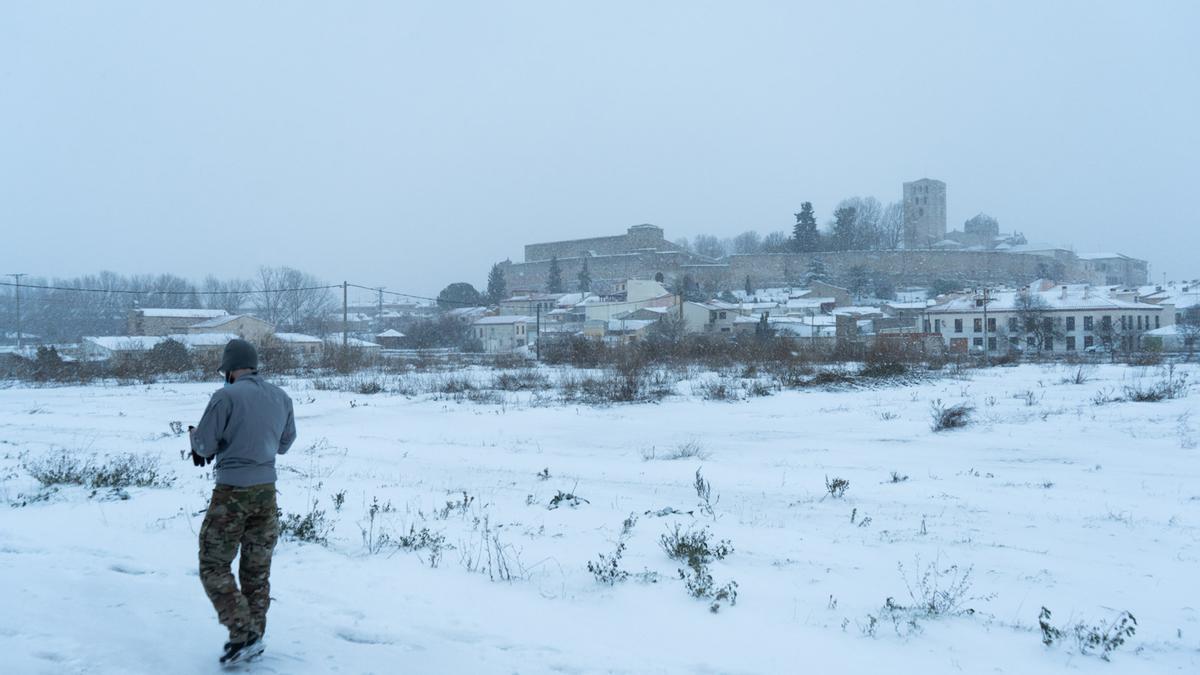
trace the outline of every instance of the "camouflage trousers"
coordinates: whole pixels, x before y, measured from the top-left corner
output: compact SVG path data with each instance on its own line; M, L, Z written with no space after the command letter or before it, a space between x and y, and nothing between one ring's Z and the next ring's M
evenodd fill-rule
M266 614L270 603L269 578L272 555L279 533L275 484L271 483L246 487L216 485L199 535L199 575L204 588L218 615L220 623L229 630L231 642L243 641L252 634L261 636L265 633ZM240 548L239 587L231 571L231 565Z

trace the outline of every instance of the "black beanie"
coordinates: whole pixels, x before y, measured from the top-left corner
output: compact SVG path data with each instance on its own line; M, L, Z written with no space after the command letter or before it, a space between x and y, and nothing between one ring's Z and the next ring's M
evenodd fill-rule
M240 339L233 339L225 346L219 371L226 374L241 369L247 369L258 370L258 357L255 348L247 341Z

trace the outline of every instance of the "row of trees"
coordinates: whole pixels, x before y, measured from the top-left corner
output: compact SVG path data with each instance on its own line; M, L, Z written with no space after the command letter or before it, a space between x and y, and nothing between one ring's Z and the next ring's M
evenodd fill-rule
M686 250L711 258L721 258L731 254L785 253L806 253L851 250L890 250L899 248L903 240L903 206L898 201L883 206L875 197L851 197L838 203L825 227L820 228L812 202L802 202L791 231L774 231L763 236L756 231L750 230L728 239L702 234L691 239L681 238L674 243Z
M336 294L323 281L312 275L289 267L262 267L253 279L221 279L210 275L200 284L172 274L126 276L110 272L67 278L45 278L27 277L22 281L20 325L23 333L37 335L45 341L74 341L85 335L112 335L125 333L130 309L138 307L220 309L231 313L252 312L280 329L322 334L335 328L331 315L340 304ZM16 332L16 287L3 285L0 289L0 323L4 333Z

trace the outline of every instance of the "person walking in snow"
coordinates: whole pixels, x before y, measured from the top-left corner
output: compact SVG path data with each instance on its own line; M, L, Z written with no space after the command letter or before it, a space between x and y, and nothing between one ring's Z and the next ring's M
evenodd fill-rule
M276 500L276 456L286 453L296 438L292 400L282 389L263 380L257 372L258 360L255 348L243 339L233 339L226 345L219 370L225 378L225 386L213 394L198 425L189 429L193 461L198 467L214 461L213 475L216 483L199 536L199 575L204 588L217 613L219 621L230 633L219 662L229 665L250 659L263 652L266 616L270 601L270 565L279 530ZM239 588L231 571L231 563L240 550Z

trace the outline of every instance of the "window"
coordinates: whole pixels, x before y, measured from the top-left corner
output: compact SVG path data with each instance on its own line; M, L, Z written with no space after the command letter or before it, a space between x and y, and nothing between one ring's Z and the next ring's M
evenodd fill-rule
M1053 338L1048 336L1044 340L1043 344L1043 348L1048 351L1053 351Z
M977 347L982 349L983 345L983 337L975 337L973 340L973 346Z
M1092 331L1094 326L1093 321L1093 317L1089 315L1084 317L1084 331Z
M728 314L724 311L723 311L719 313L719 318L722 319L726 319L727 315Z
M1094 337L1090 335L1084 337L1084 348L1086 349L1091 348L1094 344Z
M1015 317L1010 317L1008 320L1008 330L1011 332L1016 332L1018 329L1018 319Z
M1075 317L1071 316L1066 317L1066 331L1075 331L1076 327L1076 321Z
M1068 336L1066 339L1066 351L1074 351L1076 348L1076 338L1073 336Z
M1036 338L1033 336L1029 336L1027 339L1027 345L1032 348L1036 348L1037 344Z
M995 351L997 348L997 338L993 337L988 337L988 351Z
M1142 328L1142 316L1138 315L1136 319L1137 329L1137 330L1141 330Z
M1110 331L1113 325L1112 316L1106 315L1101 317L1101 329L1105 331Z
M940 333L942 332L941 327L941 320L939 319L935 319L934 324L934 332L936 333Z
M975 318L973 321L973 332L980 333L983 329L983 322L981 318Z
M1009 343L1012 348L1014 348L1018 347L1019 343L1019 338L1015 337L1010 337L1009 339Z
M1053 330L1053 319L1049 317L1043 318L1043 330L1048 333Z
M927 319L923 319L923 332L927 333L931 332L931 322Z
M954 319L954 333L963 333L963 319Z
M993 317L989 317L987 321L987 330L990 332L995 332L997 329L997 320Z
M1155 327L1156 329L1161 327L1160 324L1160 320L1161 316L1157 315L1155 317Z

